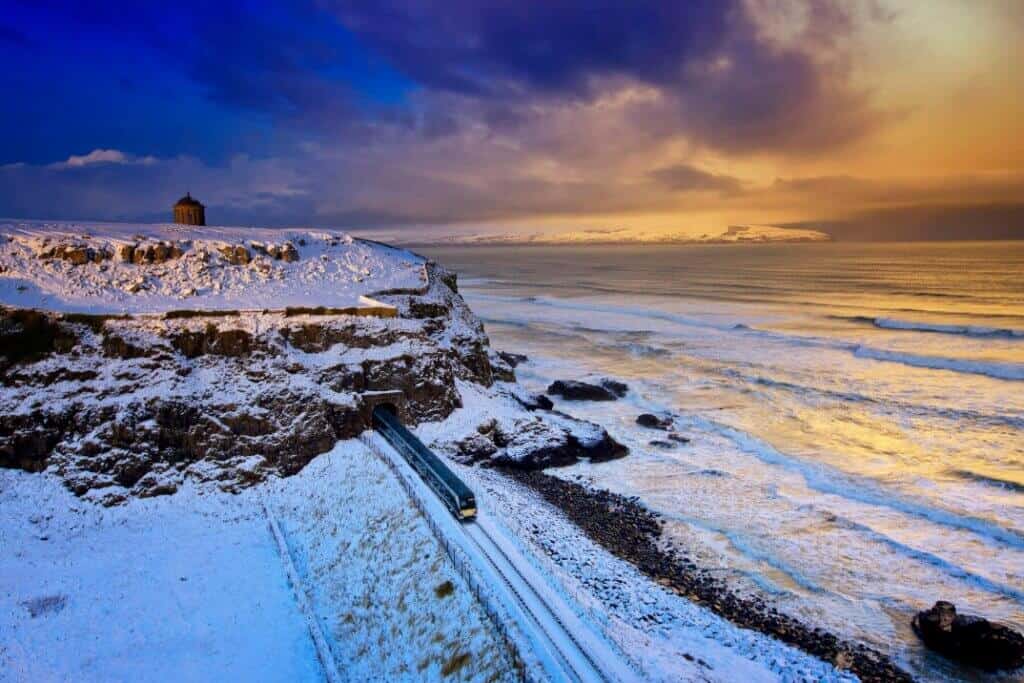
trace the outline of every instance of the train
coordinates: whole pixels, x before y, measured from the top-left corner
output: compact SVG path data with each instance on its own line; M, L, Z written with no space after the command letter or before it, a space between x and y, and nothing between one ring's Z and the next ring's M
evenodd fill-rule
M403 456L439 497L458 520L469 520L475 517L477 513L475 497L467 485L446 466L443 462L400 422L393 409L385 405L378 405L372 410L372 426Z

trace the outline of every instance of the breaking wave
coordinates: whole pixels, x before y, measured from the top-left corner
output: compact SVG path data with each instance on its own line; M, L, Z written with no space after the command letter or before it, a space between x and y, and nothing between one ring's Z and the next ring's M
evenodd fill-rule
M1017 493L1024 493L1024 483L992 476L982 474L967 470L958 469L949 471L951 475L963 480L975 482Z
M972 337L995 338L1024 339L1024 330L971 325L946 324L910 321L884 317L872 319L873 324L877 327L885 329L916 331L968 336Z
M1024 381L1024 364L953 358L934 356L919 355L873 348L859 345L854 351L854 355L861 358L892 362L914 367L946 370L968 374L983 375L998 379Z
M1024 340L1024 329L1005 328L980 325L936 323L921 321L905 320L897 318L854 315L850 316L830 315L829 318L870 325L882 329L910 331L956 335L980 338L1016 339Z
M747 373L731 367L723 367L718 370L719 374L747 383L786 391L800 398L805 398L817 404L822 398L871 405L881 410L905 412L909 414L925 417L953 420L968 420L991 425L1005 426L1024 430L1024 413L995 413L963 408L948 407L867 395L856 391L843 391L759 375Z
M842 474L826 466L801 460L781 452L766 442L753 435L712 419L699 416L689 416L688 421L697 428L724 436L741 449L765 463L777 466L800 475L808 487L816 491L873 506L891 509L946 527L969 532L1016 549L1024 549L1024 532L1004 527L995 522L943 509L885 489L877 483L869 480Z

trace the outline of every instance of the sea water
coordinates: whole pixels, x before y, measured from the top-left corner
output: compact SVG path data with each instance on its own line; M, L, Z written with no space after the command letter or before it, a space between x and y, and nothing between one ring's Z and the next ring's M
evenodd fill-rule
M908 625L913 613L941 599L1024 630L1024 243L970 243L745 245L739 246L467 247L424 250L460 275L461 293L483 321L495 348L528 354L531 361L518 369L521 382L538 391L555 379L613 376L630 384L630 395L617 403L564 403L562 409L600 423L632 450L628 458L598 465L582 464L561 472L640 499L667 519L667 534L676 545L739 590L759 593L793 615L887 651L922 678L975 678L923 650ZM668 449L650 444L660 433L635 425L639 412L667 412L691 442Z

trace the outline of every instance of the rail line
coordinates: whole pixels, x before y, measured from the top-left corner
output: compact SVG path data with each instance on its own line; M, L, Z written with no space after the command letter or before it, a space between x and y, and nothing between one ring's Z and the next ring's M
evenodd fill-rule
M459 522L437 493L403 455L410 444L392 445L390 438L402 438L400 432L386 430L362 437L363 441L385 461L397 475L451 555L467 559L471 566L458 568L471 572L473 581L483 583L487 588L479 593L480 599L497 601L499 607L487 611L515 622L515 633L523 637L512 637L519 649L530 648L533 662L539 664L543 678L554 681L625 683L640 680L639 676L611 644L577 614L567 597L550 586L542 575L485 509L479 506L474 520Z
M545 604L522 575L517 570L510 576L506 568L515 566L498 544L493 540L479 523L465 525L467 534L499 574L508 590L515 598L520 608L524 610L553 647L566 671L572 673L572 679L584 683L591 681L606 681L613 683L616 679L609 679L557 614L547 609L540 615L532 604ZM574 652L567 652L558 644L560 639L568 639L574 646ZM525 597L515 583L524 584L530 596ZM553 622L554 627L544 622Z

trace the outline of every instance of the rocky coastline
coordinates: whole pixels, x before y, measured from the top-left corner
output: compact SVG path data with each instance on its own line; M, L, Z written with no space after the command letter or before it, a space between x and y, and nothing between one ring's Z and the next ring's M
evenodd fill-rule
M909 673L897 666L888 656L862 644L845 641L822 629L813 627L778 611L759 599L739 595L721 580L698 567L683 551L662 542L662 522L656 514L645 508L637 500L600 489L594 489L541 472L506 468L505 473L516 481L528 487L560 510L589 538L619 558L629 562L654 581L691 601L707 608L738 626L762 632L842 669L849 670L865 682L904 682L913 680Z

